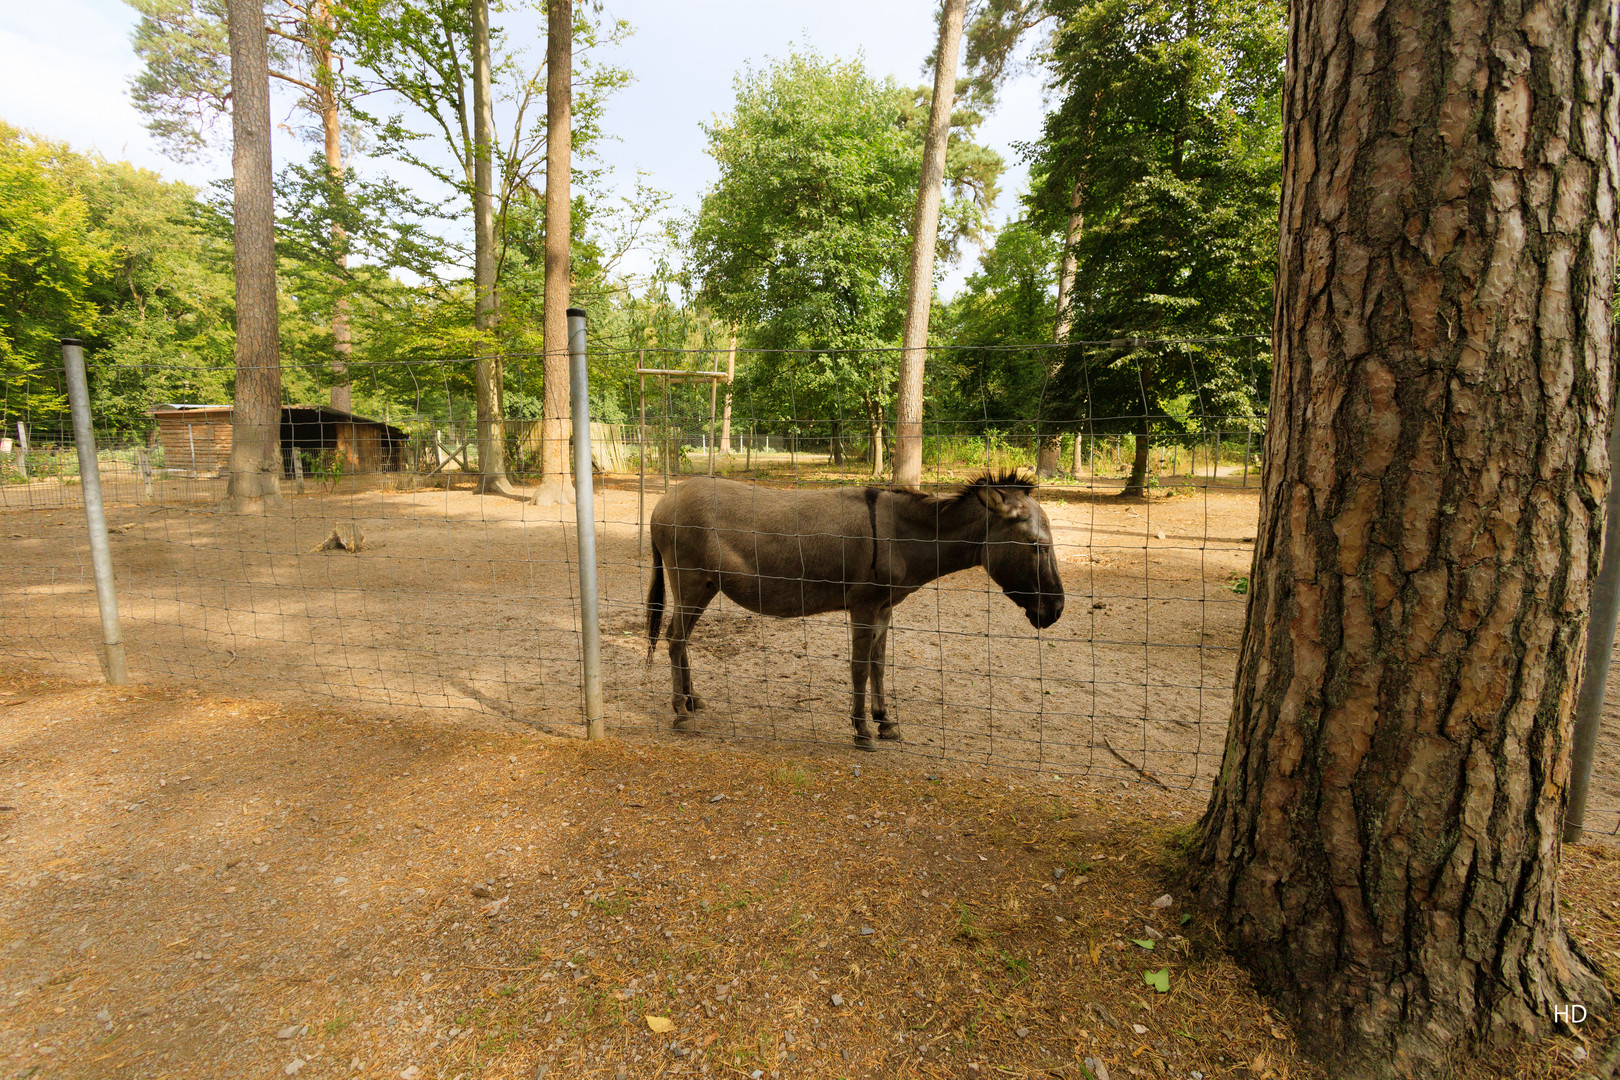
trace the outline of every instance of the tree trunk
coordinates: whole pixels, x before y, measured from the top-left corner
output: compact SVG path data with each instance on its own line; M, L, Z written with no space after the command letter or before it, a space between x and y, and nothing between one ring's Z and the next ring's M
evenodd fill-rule
M311 7L312 21L309 31L311 69L315 76L316 98L322 122L326 163L332 179L341 182L343 170L341 143L341 118L333 68L332 43L336 35L335 20L330 0L320 0ZM341 293L347 284L340 274L334 284L339 294L334 302L332 320L334 358L331 367L334 381L328 392L331 407L347 412L352 411L352 396L348 372L352 346L348 298ZM348 263L345 247L346 235L342 226L334 222L331 231L338 266L346 270Z
M731 389L735 373L735 361L737 344L734 332L731 337L727 360L727 371L722 410L720 445L722 452L731 453L731 424L732 402Z
M871 475L875 477L882 475L884 470L884 439L883 410L876 399L868 399L867 405L869 424L869 432L871 447ZM920 476L920 452L919 454L919 478Z
M1037 476L1041 478L1055 477L1059 473L1061 450L1061 435L1057 434L1039 436L1037 451L1037 463L1036 468Z
M956 74L966 0L944 0L941 14L934 88L914 220L908 280L908 301L902 341L901 366L896 404L895 482L901 487L917 488L921 481L923 386L944 167L956 87Z
M234 403L226 506L239 511L257 511L280 502L281 453L280 448L281 389L273 205L273 179L266 37L261 0L229 0L227 11L232 77L234 271L236 320Z
M1615 8L1605 0L1526 6L1503 0L1464 6L1425 0L1397 9L1372 0L1295 4L1287 65L1280 269L1275 292L1275 367L1256 550L1224 764L1201 828L1202 891L1226 937L1336 1077L1438 1076L1449 1059L1489 1040L1545 1033L1568 1003L1599 1014L1611 1004L1603 983L1561 928L1556 876L1572 714L1591 580L1600 555L1610 413L1617 83Z
M1134 438L1135 450L1131 469L1124 488L1120 494L1120 498L1141 498L1146 496L1146 489L1150 456L1151 440L1150 424L1145 415L1138 423Z
M493 195L494 132L488 0L472 0L472 45L474 140L475 326L480 332L480 347L492 354L496 347L492 333L496 319L496 246ZM503 396L503 362L497 354L475 360L476 435L481 492L513 497L517 495L508 480L506 471Z
M544 362L541 483L534 502L549 505L574 502L575 492L569 482L568 461L570 402L566 311L570 302L571 186L571 56L572 0L548 0L547 77L548 115L545 218L543 358Z
M1081 209L1081 187L1078 181L1073 186L1071 198L1071 212L1067 225L1065 244L1059 273L1054 342L1061 343L1067 340L1072 322L1070 309L1074 282L1077 271L1075 248L1081 238L1084 219Z

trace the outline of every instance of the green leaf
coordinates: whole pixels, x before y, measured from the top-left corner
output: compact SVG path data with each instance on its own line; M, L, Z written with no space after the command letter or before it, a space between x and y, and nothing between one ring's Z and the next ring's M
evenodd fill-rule
M1134 944L1136 944L1145 950L1151 951L1155 947L1154 942L1150 939L1132 939Z
M1169 972L1167 968L1156 971L1150 971L1144 972L1144 982L1160 993L1167 993L1169 989Z
M1179 924L1182 926L1186 926L1192 919L1192 915L1189 913L1182 913L1180 917Z

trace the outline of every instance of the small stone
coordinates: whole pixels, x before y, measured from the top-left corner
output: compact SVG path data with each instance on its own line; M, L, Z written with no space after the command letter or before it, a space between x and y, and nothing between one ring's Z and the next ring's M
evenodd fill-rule
M486 885L481 883L473 886L470 891L472 896L480 898L492 898L494 892Z
M835 993L830 996L830 1003L835 1007L843 1007L844 1001L840 994Z
M1163 933L1150 925L1143 924L1146 937L1152 940L1157 941L1162 940L1164 936Z
M1140 1036L1147 1034L1149 1030L1146 1026L1134 1023L1131 1026L1134 1033Z
M751 1080L763 1080L764 1072L762 1069L755 1069L750 1075Z
M1026 1027L1018 1027L1016 1030L1016 1034L1021 1038L1026 1038L1029 1034L1031 1030Z
M227 859L224 864L224 869L233 869L243 861L243 856L237 855Z
M862 925L859 932L861 936L870 936L876 932L872 927Z
M855 778L861 778L861 769L858 765L852 768L852 773Z
M1075 879L1074 883L1078 885L1083 885L1089 881L1089 875L1080 875Z
M1166 539L1166 536L1163 530L1158 530L1156 533L1157 539L1162 541Z
M727 796L723 793L718 793L707 800L711 803L717 803L727 798Z
M283 1028L277 1033L276 1038L280 1040L288 1040L296 1037L299 1033L300 1025L294 1024Z
M294 1075L303 1068L306 1063L302 1058L294 1058L284 1066L284 1074L289 1076Z
M111 1021L111 1015L109 1010L104 1007L96 1014L95 1018L98 1022L107 1023Z
M1055 867L1052 872L1053 878L1057 881L1062 881L1066 876L1067 870L1063 867Z
M1098 1080L1110 1080L1110 1075L1105 1063L1100 1058L1088 1057L1084 1059L1085 1068Z
M416 1080L420 1073L420 1068L415 1065L408 1066L399 1073L400 1080Z
M1164 909L1170 907L1174 902L1173 897L1169 894L1164 894L1152 902L1151 907L1158 909Z
M346 876L338 876L333 879L333 885L336 887L340 887L348 884L349 880Z

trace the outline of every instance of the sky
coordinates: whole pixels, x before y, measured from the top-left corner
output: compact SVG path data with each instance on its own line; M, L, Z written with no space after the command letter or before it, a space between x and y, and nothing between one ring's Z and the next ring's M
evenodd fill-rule
M921 66L934 45L934 0L820 0L813 4L736 0L608 0L604 14L628 20L635 31L625 44L603 57L631 71L635 80L611 100L603 127L616 138L602 146L600 156L613 171L610 183L630 191L638 169L647 172L650 185L673 193L676 209L690 212L717 175L699 126L731 108L736 73L803 46L843 58L862 57L870 73L915 86L933 81ZM229 172L228 130L211 160L182 164L164 157L127 97L128 81L140 69L129 43L136 13L119 0L5 0L0 5L0 118L31 131L202 186ZM994 219L998 224L1014 216L1026 175L1011 144L1038 136L1043 110L1039 80L1028 73L1008 82L997 109L980 130L980 141L1000 151L1009 163ZM528 45L537 60L543 51L542 18L517 11L493 16L515 43ZM940 291L953 296L978 257L971 247L959 265L947 270ZM279 132L277 162L308 156L310 149Z

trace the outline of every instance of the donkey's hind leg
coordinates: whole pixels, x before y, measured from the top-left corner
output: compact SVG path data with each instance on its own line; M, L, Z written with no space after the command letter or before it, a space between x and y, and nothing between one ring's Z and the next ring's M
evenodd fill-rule
M688 650L688 642L696 622L718 591L718 584L713 576L701 571L683 570L674 575L673 604L674 612L669 633L669 643L672 679L672 704L675 715L674 726L679 730L692 730L695 720L693 713L704 708L703 700L693 693Z

